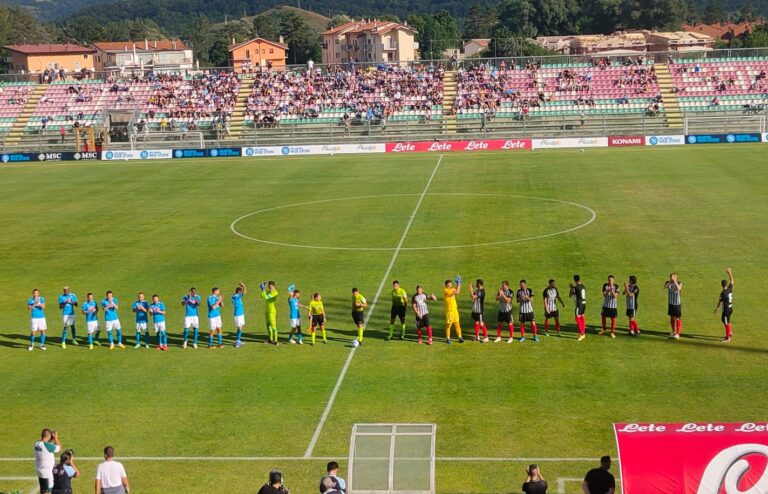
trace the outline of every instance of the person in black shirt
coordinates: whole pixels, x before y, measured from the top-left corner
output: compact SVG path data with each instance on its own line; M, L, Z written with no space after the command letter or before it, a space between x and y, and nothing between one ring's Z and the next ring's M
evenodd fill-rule
M264 484L258 492L258 494L289 494L289 490L283 485L282 473L278 470L272 470L269 474L269 478L268 483Z
M73 459L73 450L69 449L64 451L60 458L60 463L54 466L52 473L53 473L53 485L51 493L54 494L72 494L72 479L78 477L79 477L79 471L75 465Z
M725 328L726 335L722 342L731 342L732 338L731 323L731 318L733 310L733 292L734 280L731 267L726 269L729 280L722 280L721 285L722 289L717 306L715 309L716 314L722 305L722 311L721 320Z
M611 464L611 460L610 456L603 456L600 461L600 467L590 470L586 475L582 485L582 490L584 494L614 494L615 488L615 481L614 477L609 471Z
M578 337L578 341L582 341L585 337L586 323L585 319L586 301L586 289L581 282L580 275L577 274L573 276L574 284L570 284L570 297L574 298L575 302L575 317L580 336Z
M522 491L526 494L546 494L548 486L537 465L533 464L526 470L526 479L522 486Z

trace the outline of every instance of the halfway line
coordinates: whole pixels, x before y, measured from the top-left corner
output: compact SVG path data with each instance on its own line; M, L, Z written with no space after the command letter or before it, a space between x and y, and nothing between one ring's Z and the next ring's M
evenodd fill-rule
M423 190L399 240L394 251L386 271L379 285L372 302L369 307L364 323L365 328L367 326L397 258L400 252L414 220L437 172L444 156L441 154ZM329 415L338 392L353 358L358 347L353 346L341 371L331 395L305 453L304 458L311 458L313 451Z

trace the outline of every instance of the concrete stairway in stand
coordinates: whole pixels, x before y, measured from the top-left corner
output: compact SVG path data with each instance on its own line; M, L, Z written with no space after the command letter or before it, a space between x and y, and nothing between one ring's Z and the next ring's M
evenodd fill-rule
M674 86L674 82L671 75L668 64L655 63L654 66L658 81L660 93L663 99L664 113L667 127L672 128L683 128L683 117L676 94L673 90Z

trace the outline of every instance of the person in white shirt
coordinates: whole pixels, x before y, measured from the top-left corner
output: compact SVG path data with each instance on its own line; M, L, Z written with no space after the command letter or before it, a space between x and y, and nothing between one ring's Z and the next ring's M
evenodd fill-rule
M41 434L41 439L34 444L35 458L36 469L40 487L40 494L50 493L53 487L53 470L55 463L55 458L54 454L60 452L60 445L57 433L45 427Z
M129 482L123 465L119 462L114 460L115 451L111 445L104 448L104 455L105 461L97 467L95 479L95 494L129 494L130 490Z

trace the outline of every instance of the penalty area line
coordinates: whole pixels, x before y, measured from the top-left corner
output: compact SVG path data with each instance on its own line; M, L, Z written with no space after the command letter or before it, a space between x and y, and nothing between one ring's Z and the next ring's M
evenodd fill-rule
M412 212L401 236L396 246L385 273L381 280L372 302L368 309L364 322L366 328L388 279L405 240L416 216L430 187L443 159L441 154ZM345 363L341 371L330 397L304 455L307 459L311 457L314 449L332 408L336 397L352 360L358 347L353 347L349 353Z

